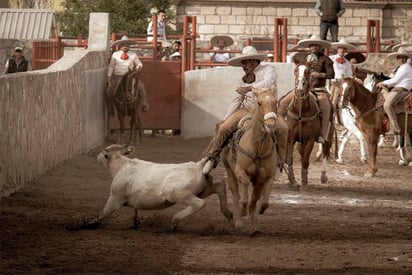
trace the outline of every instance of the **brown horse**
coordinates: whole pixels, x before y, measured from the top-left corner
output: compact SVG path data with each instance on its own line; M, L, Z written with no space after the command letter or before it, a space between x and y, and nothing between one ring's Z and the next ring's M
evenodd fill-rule
M321 128L320 113L320 109L318 105L316 96L311 91L310 79L311 69L311 62L305 65L301 64L296 66L295 73L295 89L288 93L284 98L293 96L293 98L287 107L287 122L289 126L290 132L288 148L288 161L289 166L288 175L289 183L293 185L307 185L308 181L308 171L311 153L313 149L316 138ZM327 166L334 130L332 122L330 131L325 143L322 147L322 156L321 183L327 183L328 179L326 174L327 172ZM298 184L295 178L293 166L293 149L296 142L299 143L298 149L301 159L301 184ZM285 110L279 110L280 115L284 115Z
M256 232L256 211L258 200L260 204L259 214L263 214L269 205L269 198L273 180L278 162L274 134L274 129L276 120L275 105L276 103L274 86L269 89L257 90L253 88L253 92L256 97L256 106L254 112L251 116L250 120L245 128L243 135L235 136L234 141L231 145L225 147L222 153L222 161L226 169L228 177L228 183L233 196L234 217L235 227L242 227L241 216L245 216L248 210L251 221L252 234ZM254 188L249 202L248 189L250 185Z
M141 123L138 110L141 105L143 111L149 111L149 106L147 102L147 94L143 83L139 80L137 71L129 69L129 71L123 75L117 84L114 90L114 104L116 108L120 126L120 137L124 133L125 127L125 117L130 116L130 129L129 144L140 143L141 137Z
M380 91L375 88L371 92L360 83L351 78L343 78L343 85L341 103L343 107L347 106L350 101L352 107L357 117L355 118L359 128L364 135L368 150L369 160L369 166L367 171L364 176L367 177L371 177L375 176L377 171L376 162L379 136L382 131L382 124L383 108L377 102ZM412 119L410 114L406 116L398 112L397 117L399 125L401 128L401 133L410 133L412 129Z

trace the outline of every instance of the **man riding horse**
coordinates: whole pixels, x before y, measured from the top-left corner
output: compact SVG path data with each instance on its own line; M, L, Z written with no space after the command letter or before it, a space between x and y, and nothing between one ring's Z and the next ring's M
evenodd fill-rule
M311 83L310 83L312 92L316 95L321 112L321 130L317 138L317 142L323 144L329 135L329 133L331 126L331 103L329 98L329 94L325 87L326 83L326 79L333 79L335 76L333 65L333 61L323 53L323 48L328 48L332 45L327 41L320 39L315 35L308 39L304 39L299 41L298 45L304 47L309 47L310 52L306 57L306 62L311 64ZM295 94L290 93L280 101L278 112L282 117L285 117L287 113L287 109Z
M124 36L119 40L115 41L112 45L112 47L119 46L121 49L113 53L110 62L108 70L108 80L106 92L106 102L108 110L108 115L113 118L114 114L114 95L119 84L120 80L124 74L129 72L129 70L136 70L137 73L141 72L143 65L136 54L132 52L129 52L129 46L138 43L135 41L130 39L126 36Z
M204 167L203 172L205 174L209 173L212 169L216 167L218 162L220 153L231 135L237 130L238 124L243 117L250 111L247 111L255 105L255 96L252 91L252 88L261 89L269 88L274 84L276 88L276 82L277 78L275 69L272 65L260 63L266 58L267 53L258 53L256 49L251 46L247 46L242 51L242 55L232 58L228 61L228 65L242 67L245 73L240 84L236 89L237 95L232 102L222 122L218 123L216 133L209 145L207 155L208 153L209 160ZM279 166L286 158L287 150L288 127L283 118L277 117L275 133L278 147L278 153L280 157ZM277 97L276 93L275 98Z

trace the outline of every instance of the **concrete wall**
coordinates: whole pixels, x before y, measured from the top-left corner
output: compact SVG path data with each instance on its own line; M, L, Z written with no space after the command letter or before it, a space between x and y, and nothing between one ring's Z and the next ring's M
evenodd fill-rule
M106 81L107 67L107 44L106 39L109 35L108 14L95 18L101 22L90 27L90 33L91 37L97 32L102 39L100 45L106 45L103 50L86 50L78 48L65 53L64 57L47 69L23 73L0 75L0 197L7 196L63 161L72 157L77 154L88 151L103 143L106 133L106 125L103 93ZM101 32L107 33L102 37Z
M239 83L244 73L241 67L229 67L219 67L185 72L185 87L183 103L182 120L182 128L181 135L185 138L202 137L213 136L216 122L222 120L227 110L230 103L237 94L235 90ZM282 96L294 88L294 71L295 65L290 63L269 63L276 68L277 78L278 97Z

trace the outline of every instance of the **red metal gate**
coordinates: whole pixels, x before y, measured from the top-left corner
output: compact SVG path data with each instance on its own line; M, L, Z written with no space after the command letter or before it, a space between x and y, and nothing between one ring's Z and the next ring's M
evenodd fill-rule
M139 111L142 125L142 129L167 129L180 130L182 95L181 79L182 75L180 62L172 61L142 60L143 68L141 78L146 87L150 109L148 112L143 112ZM109 129L119 129L119 122L116 115L115 117L109 119ZM130 118L126 118L126 128L129 128L129 122Z
M32 70L38 70L45 69L58 60L64 55L64 47L63 43L59 40L52 41L32 41Z

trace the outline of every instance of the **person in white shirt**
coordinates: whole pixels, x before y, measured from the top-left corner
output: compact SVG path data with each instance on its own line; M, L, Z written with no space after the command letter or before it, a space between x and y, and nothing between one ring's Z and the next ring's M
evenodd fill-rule
M166 26L165 22L166 18L166 11L164 10L159 10L157 14L157 39L160 41L167 41L166 36ZM147 40L148 42L152 42L153 40L153 21L151 20L148 25L147 30Z
M393 147L397 147L399 145L400 135L400 129L397 120L395 111L393 107L402 99L411 92L412 86L412 65L407 62L408 58L412 58L412 52L408 52L403 48L399 48L398 52L389 54L386 59L390 60L396 58L398 67L393 78L377 83L376 85L381 88L392 88L388 94L385 99L384 105L384 109L388 116L390 124L391 129L393 130L394 138L394 142Z
M224 51L225 48L231 46L234 42L232 38L228 36L224 36L220 35L219 36L215 36L211 38L211 49L214 49L215 51L210 53L210 61L215 62L222 63L226 63L231 57L230 53Z
M237 89L236 90L237 94L228 109L223 121L217 124L215 135L209 144L207 154L209 158L203 169L203 173L206 174L216 167L218 162L220 153L227 140L237 128L240 121L255 104L255 97L251 88L269 88L273 85L276 85L277 77L275 67L267 63L261 63L266 57L267 53L258 53L255 48L251 46L247 46L242 51L241 55L230 59L227 64L231 66L242 67L245 73ZM277 131L275 131L278 145L278 153L280 157L280 162L279 166L282 166L284 161L286 161L287 151L288 126L282 117L278 117L276 124ZM274 98L277 98L276 93Z
M331 43L331 47L337 50L337 54L329 56L333 62L333 66L335 74L335 78L331 80L331 92L333 111L337 110L337 105L340 93L341 93L342 87L341 79L344 77L353 77L353 72L352 63L344 56L348 51L352 51L356 49L356 46L349 43L343 38L337 42Z
M109 116L114 116L113 96L115 91L114 90L120 80L122 76L130 70L135 70L139 73L143 68L143 64L135 53L129 51L130 45L137 44L137 42L128 38L127 36L123 36L120 40L116 41L112 44L112 47L119 46L121 49L113 53L110 61L107 74L108 78L106 92L106 100L108 111Z

